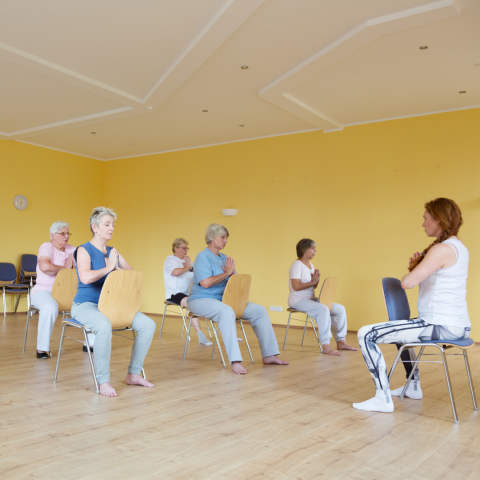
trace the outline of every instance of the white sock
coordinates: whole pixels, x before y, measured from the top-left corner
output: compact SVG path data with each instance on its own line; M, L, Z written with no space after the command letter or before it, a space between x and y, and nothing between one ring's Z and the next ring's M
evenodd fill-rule
M406 392L405 391L405 396L409 398L419 400L423 398L423 393L420 386L420 381L418 380L411 380L411 381ZM391 395L394 396L401 396L404 387L403 386L401 387L396 389L392 391L391 390Z
M243 339L239 337L237 337L238 342L239 341L243 341Z
M377 390L375 397L363 402L359 403L354 403L352 407L359 410L368 411L374 411L386 413L390 413L394 411L394 406L390 391L389 389L387 390Z
M214 344L210 341L208 339L204 334L202 331L197 332L199 343L205 345L210 346Z

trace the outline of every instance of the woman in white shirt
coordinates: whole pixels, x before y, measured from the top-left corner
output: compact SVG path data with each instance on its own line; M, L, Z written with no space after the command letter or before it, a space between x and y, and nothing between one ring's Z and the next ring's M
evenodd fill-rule
M338 356L342 355L329 344L332 336L331 330L332 326L338 350L349 350L356 351L357 349L347 344L345 340L347 329L347 320L345 308L342 305L334 303L331 311L324 305L320 303L315 297L315 290L320 280L320 271L313 266L310 262L314 257L316 253L316 245L314 241L310 239L303 239L298 242L296 247L298 259L293 262L289 271L289 286L290 292L288 300L289 307L306 312L311 317L315 319L318 328L320 340L323 347L323 353Z
M466 301L466 281L468 274L469 251L456 236L463 222L461 212L457 204L452 199L438 198L425 204L424 221L422 225L427 236L437 238L421 254L417 252L409 259L409 273L402 278L402 287L407 290L419 285L418 308L419 318L392 321L362 327L358 333L358 338L365 361L372 377L376 388L376 396L366 401L353 404L354 408L367 411L394 412L392 396L401 396L403 387L390 392L386 364L378 344L409 343L437 340L461 340L469 337L471 328ZM417 371L414 378L410 383L405 396L415 399L422 399L422 394Z
M169 255L166 259L164 265L164 280L167 300L187 308L188 295L193 276L193 266L190 258L187 254L189 249L188 244L189 242L182 238L178 238L173 241L172 247L173 255ZM212 345L212 342L210 342L201 330L198 318L193 318L192 324L197 333L200 344L207 345Z

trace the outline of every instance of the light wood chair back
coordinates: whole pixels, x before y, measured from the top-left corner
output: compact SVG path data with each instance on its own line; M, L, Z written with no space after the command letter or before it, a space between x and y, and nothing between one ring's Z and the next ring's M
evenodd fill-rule
M245 274L236 274L231 276L227 284L223 295L222 302L230 306L234 311L237 319L241 318L248 303L251 284L251 275Z
M324 281L320 293L319 302L328 307L331 312L333 306L336 292L338 281L338 277L327 277Z
M143 287L143 273L138 271L128 270L123 270L119 271L114 271L109 274L103 286L98 305L99 311L105 315L110 321L113 328L126 328L131 326L135 315L140 309L142 299Z
M61 269L55 277L51 296L58 302L58 311L60 312L71 311L73 304L73 300L76 294L78 282L76 269Z

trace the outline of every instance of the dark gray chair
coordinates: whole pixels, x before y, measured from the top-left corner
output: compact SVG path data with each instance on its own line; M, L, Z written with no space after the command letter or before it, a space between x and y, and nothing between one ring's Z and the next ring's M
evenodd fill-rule
M15 266L11 263L0 263L0 286L3 292L3 296L4 318L6 318L6 294L12 294L17 295L17 299L15 307L14 313L16 313L21 295L27 294L28 310L30 309L30 286L23 284L16 284L17 276Z
M442 361L428 361L428 363L442 363L444 368L446 379L448 389L455 423L459 423L455 404L447 362L447 356L463 355L473 403L474 410L478 410L467 354L466 350L474 346L474 341L470 338L457 341L433 341L420 342L397 345L398 353L395 359L389 374L389 382L391 379L395 369L402 356L401 362L410 362L409 358L401 355L408 349L418 347L420 348L417 358L402 393L402 399L406 391L416 369L426 347L434 347L439 350L439 354L428 354L431 355L441 355ZM389 321L410 319L410 308L405 290L401 286L401 282L398 278L382 278L383 293ZM461 350L463 354L447 354L446 351L452 348L457 348Z

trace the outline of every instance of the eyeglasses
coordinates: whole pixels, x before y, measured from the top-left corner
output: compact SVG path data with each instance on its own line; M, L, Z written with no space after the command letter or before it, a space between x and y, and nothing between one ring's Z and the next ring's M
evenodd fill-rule
M72 235L70 232L58 232L55 234L60 235L64 237L68 237Z
M188 251L189 249L189 247L177 247L185 251Z

